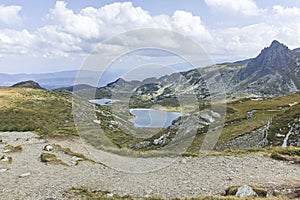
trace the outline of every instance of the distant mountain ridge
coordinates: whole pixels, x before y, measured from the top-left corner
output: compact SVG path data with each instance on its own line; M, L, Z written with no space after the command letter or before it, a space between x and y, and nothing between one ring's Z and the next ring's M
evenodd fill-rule
M201 75L199 69L195 69L187 71L164 76L160 78L149 78L142 81L126 81L121 78L100 89L115 93L128 93L139 94L140 98L146 100L156 100L169 97L173 95L188 94L193 94L197 93L198 97L205 98L210 95L206 84L208 79L218 79L222 78L225 88L227 94L245 94L263 96L278 96L288 94L294 92L299 91L300 87L300 49L291 50L286 46L278 41L274 40L269 47L264 48L257 57L231 63L218 64L205 68L201 68ZM221 77L209 76L216 70L219 72ZM99 98L104 97L100 95Z
M41 87L48 89L53 89L66 87L73 86L78 72L78 70L74 70L70 71L66 71L50 73L32 74L23 74L25 73L17 74L8 74L0 73L0 86L10 86L19 82L31 80L37 82L41 85ZM95 71L90 71L86 70L82 72L81 72L83 80L87 82L94 82L95 75Z
M216 78L222 78L225 88L227 94L233 94L238 93L259 95L260 96L279 96L300 90L300 48L290 50L286 45L274 40L269 47L264 48L257 57L229 63L218 64L201 69L204 74L208 74L213 71L218 70L221 76ZM163 98L162 94L168 97L172 96L169 91L179 94L196 93L202 98L207 98L209 92L202 74L199 74L199 69L192 69L192 70L166 75L159 78L153 77L148 78L142 81L129 81L119 78L115 81L111 81L106 86L99 88L96 97L101 98L113 93L139 93L143 95L143 99L152 99ZM13 75L0 73L0 86L10 86L18 82L32 80L39 83L43 87L47 89L63 89L73 91L74 87L78 90L95 90L93 83L97 83L99 78L94 71L87 71L81 72L81 79L79 87L74 85L78 71L66 71L54 73L36 74L17 74ZM106 81L112 79L113 75L110 74L103 77ZM179 81L180 77L184 77L184 79ZM101 91L105 91L103 96Z

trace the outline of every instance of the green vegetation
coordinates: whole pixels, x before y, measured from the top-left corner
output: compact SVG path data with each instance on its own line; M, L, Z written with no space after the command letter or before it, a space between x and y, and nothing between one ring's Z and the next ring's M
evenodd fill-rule
M81 159L82 160L77 160L80 161L87 161L95 163L96 162L84 156L83 154L74 152L69 148L66 148L56 144L55 146L54 144L54 148L58 151L60 151L67 155L72 156L74 156ZM100 164L102 163L97 163Z
M148 197L140 198L136 198L128 195L124 196L118 196L120 195L113 194L107 191L103 191L91 190L87 188L73 188L66 192L68 198L72 199L93 200L142 200L140 199L147 200L254 200L252 199L259 200L269 200L273 199L280 200L289 199L287 198L280 198L276 197L272 198L261 198L266 196L266 191L264 187L260 186L252 186L254 187L254 191L255 191L262 197L246 197L242 198L234 196L201 196L197 197L177 198L165 198L157 196ZM230 191L234 191L237 186L235 186L229 189Z
M31 131L48 137L60 134L73 135L77 134L73 120L72 109L72 94L64 91L50 91L38 89L20 88L0 88L0 131ZM300 97L300 93L296 93L286 96L257 100L249 98L237 98L227 104L225 125L219 138L216 145L221 145L258 129L267 124L270 119L273 120L268 132L267 138L273 146L278 146L282 144L283 138L276 137L277 133L286 134L290 129L287 125L297 124L296 120L300 119L300 104L288 105L299 101ZM101 129L104 133L106 137L104 140L97 130L90 130L87 124L82 124L83 129L87 126L85 133L81 136L96 148L101 148L103 144L111 142L120 150L124 150L127 155L135 145L145 141L150 141L149 145L145 148L138 149L143 155L147 151L152 151L160 148L164 145L153 145L153 140L158 138L164 134L168 134L165 140L171 140L177 129L173 127L172 129L136 128L129 120L132 116L125 107L129 103L121 100L118 105L114 105L114 112L111 106L95 106L96 110L96 115L99 121ZM197 156L205 138L205 134L208 130L208 126L204 126L203 128L199 128L196 136L184 155L188 155ZM161 98L162 107L159 109L174 110L180 110L176 102L171 102L175 99L171 98ZM185 113L193 113L194 104L190 104L182 105ZM199 100L200 109L209 109L210 105L209 101ZM137 101L138 99L132 98L130 102L130 107L137 107L141 106ZM88 103L82 100L77 99L74 103L80 105ZM255 110L254 115L250 118L247 112ZM168 94L172 91L165 89L164 93ZM153 106L152 103L141 107ZM297 137L296 135L291 135L290 138ZM153 86L155 90L157 86Z
M20 88L0 88L0 131L32 131L42 135L67 134L76 134L75 126L74 126L72 113L72 97L70 93L66 92L50 91L38 89Z
M22 152L23 149L21 145L14 146L10 145L6 145L4 148L4 149L9 151L10 152L14 153L15 152Z
M62 161L63 160L58 159L56 155L48 153L45 153L45 152L41 154L40 158L41 162L43 162L49 164L59 164L68 166L67 165L67 164Z
M291 107L288 105L299 101L300 97L300 93L295 93L290 95L262 100L252 100L248 98L241 99L227 104L227 113L225 121L225 125L219 138L217 145L231 141L238 137L249 133L267 124L270 119L273 119L269 130L267 139L274 145L277 146L282 144L282 138L276 138L275 136L281 128L281 133L285 134L289 131L288 124L296 119L298 120L300 117L300 104ZM205 134L202 134L207 132L208 126L198 130L198 133L186 153L192 155L198 155L200 149L203 142L205 138ZM253 117L251 118L247 116L247 112L252 110L256 110Z

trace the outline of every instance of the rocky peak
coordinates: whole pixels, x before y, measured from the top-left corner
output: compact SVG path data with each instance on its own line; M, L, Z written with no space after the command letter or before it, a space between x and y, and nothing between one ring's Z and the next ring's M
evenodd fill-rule
M250 61L247 66L246 68L241 71L240 70L239 76L240 80L243 80L254 74L258 78L266 75L275 73L275 71L284 71L288 70L289 66L292 62L292 52L288 47L281 43L276 40L274 40L269 47L264 48L258 56Z

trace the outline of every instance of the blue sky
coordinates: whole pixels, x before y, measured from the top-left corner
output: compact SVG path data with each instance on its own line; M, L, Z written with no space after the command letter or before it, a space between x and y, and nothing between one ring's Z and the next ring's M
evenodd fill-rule
M114 35L141 28L161 28L178 32L192 39L202 47L214 63L233 61L256 56L264 46L268 46L275 38L292 49L300 46L300 0L287 0L283 1L277 0L267 1L241 0L237 1L227 0L138 0L132 1L94 0L67 0L63 1L45 0L40 1L32 0L0 0L0 73L32 73L49 72L79 69L91 51L101 42ZM144 56L140 59L150 60ZM130 63L123 62L124 67ZM174 64L171 60L169 64Z

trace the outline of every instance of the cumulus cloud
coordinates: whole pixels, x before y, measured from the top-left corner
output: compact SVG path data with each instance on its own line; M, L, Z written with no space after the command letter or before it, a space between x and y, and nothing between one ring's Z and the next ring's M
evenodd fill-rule
M194 16L190 13L185 11L176 11L172 16L164 15L160 15L152 16L140 7L136 7L130 2L118 3L114 3L98 8L88 7L83 9L76 13L67 7L67 3L63 1L57 1L54 8L49 10L50 11L46 18L48 23L39 29L34 33L39 40L41 52L44 52L44 56L58 55L67 56L72 53L88 53L100 42L110 37L123 32L144 28L160 28L177 31L185 35L193 37L200 41L206 41L211 40L211 36L202 22L200 16ZM144 44L143 39L133 38L130 40L136 43ZM166 43L167 41L171 46L174 41L162 40L158 37L153 39ZM113 44L116 45L127 45L120 41L119 44ZM148 39L151 40L151 33L149 33Z
M229 13L236 14L240 14L248 16L254 16L259 15L264 11L261 9L259 9L255 2L251 0L209 0L205 0L205 3L210 7L215 10Z
M22 19L19 14L19 13L22 9L22 7L18 6L8 6L0 5L0 23L6 24L8 25L12 25L20 23Z
M75 12L69 8L66 2L62 1L57 1L55 5L49 12L46 18L44 26L32 31L24 30L19 31L6 29L0 30L0 40L1 50L0 54L22 54L55 58L56 57L74 57L87 54L96 47L98 43L110 37L120 33L141 28L161 28L178 32L194 39L199 42L203 47L213 58L217 62L226 60L229 61L245 58L252 57L259 53L262 47L269 45L273 39L277 39L291 47L300 47L300 19L296 20L300 15L300 8L296 7L285 7L277 5L267 12L258 7L253 0L241 0L237 1L225 0L205 0L206 4L212 8L228 12L250 16L261 15L260 22L241 27L212 28L207 26L202 20L200 16L196 16L189 12L180 10L176 11L170 15L152 15L147 11L139 7L135 7L131 2L113 3L99 8L91 7L84 8L78 12ZM106 48L118 50L129 41L137 46L145 44L163 44L171 47L179 44L169 38L162 37L154 37L150 32L147 41L137 35L128 39L116 40ZM1 11L0 6L0 22L2 22ZM21 7L17 13L18 18ZM14 8L18 6L9 6Z
M26 30L19 31L8 29L3 29L5 30L0 30L0 42L1 50L0 54L24 54L24 55L28 54L32 54L36 45L35 46L36 38L37 37Z

